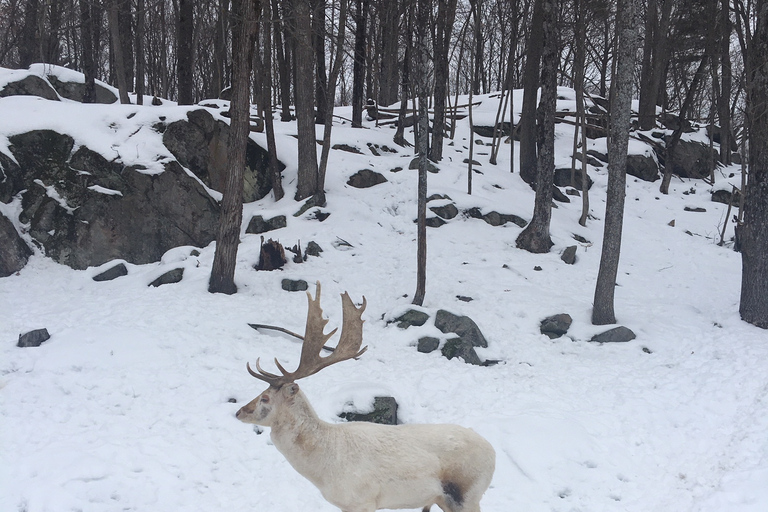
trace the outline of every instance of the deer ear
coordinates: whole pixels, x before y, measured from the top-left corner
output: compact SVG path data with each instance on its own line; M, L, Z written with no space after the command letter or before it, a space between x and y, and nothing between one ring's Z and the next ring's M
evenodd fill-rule
M285 397L289 398L294 396L298 393L299 389L299 388L298 384L294 383L290 383L283 387L283 393Z

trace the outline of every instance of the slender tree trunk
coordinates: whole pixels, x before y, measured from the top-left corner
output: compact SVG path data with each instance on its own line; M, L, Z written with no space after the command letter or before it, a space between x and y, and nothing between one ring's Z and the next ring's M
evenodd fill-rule
M27 0L25 7L23 24L19 38L19 68L26 68L41 59L40 50L40 35L38 31L38 22L40 7L40 0Z
M366 71L366 51L367 43L366 38L367 34L366 29L370 0L355 0L355 25L356 23L354 54L352 104L353 108L352 119L352 126L357 128L362 127L362 119L364 99L364 90Z
M756 0L754 7L756 21L749 52L744 58L749 60L747 82L747 120L749 132L749 174L745 197L743 222L737 227L737 239L742 253L742 283L739 312L743 320L764 329L768 329L768 121L768 38L768 0Z
M617 66L614 92L611 98L609 161L609 170L604 231L601 257L595 292L592 316L592 323L598 325L615 323L614 296L620 254L626 184L626 163L631 115L632 85L638 36L637 30L640 0L626 0L621 3L617 18L619 25L619 34L617 52Z
M95 84L96 66L94 54L94 50L93 27L94 23L93 16L93 9L91 5L91 0L79 0L81 29L83 71L85 79L85 84L82 103L92 103L95 99Z
M398 52L400 0L387 0L380 3L379 15L381 47L380 52L381 62L379 68L379 92L378 101L380 105L389 105L398 100L399 70L399 56Z
M431 0L417 0L416 13L416 82L418 101L418 128L416 145L418 152L419 164L418 168L417 263L417 285L412 303L419 306L423 305L426 289L427 236L426 229L426 216L429 130L428 103L429 93L427 79L429 64L428 34L431 9Z
M193 16L194 4L193 0L178 0L177 37L177 65L178 105L190 105L194 103L194 94L193 71L194 62L193 55L193 45L194 23Z
M111 0L108 13L109 19L109 24L115 67L115 74L117 78L120 101L123 104L129 104L130 100L128 94L128 90L125 78L125 69L123 52L123 48L120 40L119 29L119 20L118 5L120 0Z
M554 134L557 93L558 43L557 4L556 0L544 0L541 6L543 42L541 78L541 97L537 111L538 169L535 185L536 194L532 219L516 240L516 247L535 253L548 253L553 244L549 231L550 225L554 175Z
M290 31L286 22L281 17L281 21L279 25L275 25L274 30L274 38L277 51L277 56L279 75L279 81L281 100L281 122L289 122L292 118L290 107L291 103L291 74L287 46L284 42L283 33L287 38ZM271 0L271 4L273 16L278 17L281 12L278 6L278 0Z
M396 131L392 141L402 147L405 147L410 145L406 140L404 136L404 131L407 114L407 105L409 97L410 83L410 73L411 59L413 51L413 40L412 33L413 17L410 9L406 15L406 24L404 57L402 67L402 84L400 90L400 106Z
M529 30L525 65L524 70L524 90L520 123L520 174L522 179L531 186L535 184L538 166L536 151L536 114L537 98L540 76L540 64L543 41L543 0L534 0L533 16Z
M211 97L219 97L226 84L227 54L226 41L228 30L228 20L229 0L219 0L218 5L214 44L214 55L215 61L213 67L213 81L209 95Z
M442 160L443 146L443 140L445 136L445 116L449 71L448 55L450 47L451 37L456 11L457 0L438 0L438 7L433 45L434 57L434 74L435 78L434 93L434 111L432 137L430 149L430 159L436 162Z
M328 78L326 70L325 53L326 55L325 42L326 37L325 18L325 11L326 5L325 0L311 0L312 4L312 36L315 55L315 101L316 107L315 124L325 124L328 109L333 107L333 103L328 105L326 97L328 86Z
M331 64L331 71L324 100L329 105L333 106L333 98L335 97L337 85L343 59L348 0L341 0L338 17L339 22L336 37L336 43L335 50ZM324 189L328 160L331 147L331 137L333 121L333 107L325 116L324 124L323 141L321 152L320 162L318 168L318 179L317 188L315 194L317 204L325 204L325 196Z
M130 0L120 0L118 4L118 27L120 42L122 48L123 62L125 81L128 92L133 92L135 76L134 69L134 58L133 33L131 7L132 3Z
M729 0L721 0L720 19L721 32L720 37L721 84L718 111L720 123L720 161L725 165L730 165L732 161L731 154L731 125L730 102L732 91L732 69L730 57L730 40L732 28L730 17L730 4Z
M310 0L296 0L293 5L295 17L296 31L293 35L296 45L295 53L296 73L295 79L296 111L298 138L298 181L295 199L302 200L315 194L318 182L318 171L314 108L314 56L312 40L312 29L310 7Z
M230 107L231 118L228 142L227 178L223 197L221 215L214 258L208 290L212 293L232 294L237 292L234 278L242 219L243 187L243 175L245 164L247 142L250 130L250 76L253 59L254 39L257 26L255 3L259 0L233 0L233 73L232 96Z
M664 72L669 58L669 51L668 47L671 16L674 0L651 0L646 17L646 38L651 40L644 43L643 67L641 77L641 84L638 110L641 129L646 130L651 129L655 126L656 116L656 108L662 98ZM657 14L658 2L661 2L661 13ZM650 52L647 58L645 51Z
M266 26L264 30L264 47L261 74L263 78L260 105L261 114L264 121L267 141L267 147L269 155L269 169L275 201L278 201L284 197L284 190L282 184L282 177L277 156L276 143L274 128L274 123L271 100L272 82L272 39L273 27L271 3L265 0L262 4Z
M136 84L135 89L137 97L137 105L143 105L143 96L145 92L145 61L146 57L144 53L145 21L145 0L137 0L136 7L135 51L136 59Z

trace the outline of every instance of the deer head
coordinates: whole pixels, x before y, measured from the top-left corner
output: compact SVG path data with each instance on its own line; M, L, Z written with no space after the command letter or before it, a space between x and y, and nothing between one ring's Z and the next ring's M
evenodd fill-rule
M320 352L327 341L336 333L337 328L326 334L324 330L328 320L324 319L320 305L321 287L317 281L315 299L308 291L308 312L305 332L299 364L295 371L289 373L276 358L275 363L281 375L263 371L257 358L255 372L247 362L247 370L252 376L269 384L269 388L237 412L236 417L244 422L267 426L272 426L275 416L275 411L282 409L283 405L293 403L300 389L295 381L314 374L326 367L345 360L359 357L367 350L367 346L361 349L363 320L361 318L367 304L364 296L361 308L356 308L347 292L342 294L343 322L341 334L337 346L329 356L321 357Z

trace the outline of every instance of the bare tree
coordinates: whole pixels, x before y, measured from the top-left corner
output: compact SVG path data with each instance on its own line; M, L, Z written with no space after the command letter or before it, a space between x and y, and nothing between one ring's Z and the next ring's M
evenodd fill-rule
M452 30L456 12L456 0L437 0L438 5L433 44L434 50L434 111L432 137L430 152L430 158L436 162L442 159L443 143L445 128L445 114L448 78L449 74L448 57Z
M551 216L552 191L554 174L554 132L557 95L558 43L558 9L556 0L542 0L541 6L543 45L541 75L541 97L537 111L537 139L538 153L535 185L536 195L532 220L516 239L516 247L535 253L547 253L553 245L549 232Z
M418 130L416 136L416 147L418 154L418 185L417 192L418 196L417 235L417 285L412 303L416 305L423 305L426 289L426 264L427 252L426 229L426 216L429 130L428 103L429 91L428 80L429 58L428 36L430 15L432 8L432 0L417 0L416 15L415 73L418 102Z
M739 310L742 320L768 330L768 121L768 35L768 0L756 0L754 5L755 25L748 52L745 56L747 72L747 119L749 134L749 174L745 197L743 222L737 227L737 237L742 256L742 284Z
M353 77L352 104L353 108L352 121L352 127L362 127L362 117L364 98L364 90L366 70L366 62L367 30L368 16L370 0L355 0L355 23L356 29L355 33L354 54Z
M130 103L125 73L125 64L123 52L123 47L119 33L119 0L111 0L109 7L108 13L110 34L112 43L111 47L113 54L115 66L115 74L117 78L120 101L123 105Z
M614 294L620 254L626 182L626 163L631 115L632 84L638 41L638 17L640 0L625 0L620 2L617 17L619 26L618 43L616 58L617 64L611 103L609 155L609 172L602 251L595 292L592 316L592 323L598 325L615 323L614 302Z
M535 182L538 168L536 150L536 117L537 95L540 77L540 64L543 41L543 0L534 0L533 14L528 36L524 76L524 91L520 121L520 174L522 179L531 186Z
M259 0L234 0L232 4L233 40L233 65L232 98L230 106L231 121L228 140L227 179L223 195L221 215L213 264L208 289L210 293L236 294L237 288L234 282L236 260L242 222L243 182L247 143L250 130L250 78L257 22L255 16L258 11L254 4Z
M312 38L311 5L309 0L294 0L293 5L293 12L295 19L295 29L293 36L296 45L295 52L295 74L294 81L296 114L298 138L298 181L295 199L302 200L315 194L317 187L318 170L314 107L314 56Z
M193 58L194 12L194 2L191 0L178 0L177 29L177 65L178 103L181 105L190 105L194 103Z

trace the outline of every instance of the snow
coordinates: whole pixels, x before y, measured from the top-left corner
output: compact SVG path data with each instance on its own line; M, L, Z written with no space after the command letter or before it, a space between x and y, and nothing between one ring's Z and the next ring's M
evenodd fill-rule
M280 290L282 278L323 281L323 306L331 328L341 324L340 294L347 289L356 303L367 297L363 343L370 347L362 358L337 365L299 382L323 420L338 422L341 411L366 409L377 395L395 396L403 423L456 423L473 428L490 441L497 451L497 473L482 502L483 510L761 512L768 509L768 333L739 320L740 256L728 246L717 246L727 206L709 201L710 186L700 181L673 179L668 196L658 193L658 185L628 178L623 247L616 296L617 321L638 333L629 343L597 345L587 340L611 326L592 326L590 316L601 247L607 170L590 166L592 216L586 228L578 225L581 203L577 197L553 210L551 253L539 256L515 249L518 226L491 227L481 220L460 216L428 232L427 313L442 308L474 318L490 343L479 355L502 363L480 368L415 350L416 339L425 334L443 336L432 324L404 330L386 322L408 307L415 285L416 173L406 169L413 153L391 143L394 130L367 122L364 130L337 123L332 142L354 145L365 154L332 151L328 169L326 221L317 222L310 211L297 218L295 124L275 122L287 197L276 203L270 197L244 206L244 229L252 215L287 215L288 227L265 234L289 246L316 241L323 249L321 256L271 272L255 272L260 236L242 233L234 296L206 292L215 246L173 248L157 264L127 265L129 275L103 283L91 279L116 262L76 272L36 253L22 271L0 281L0 510L10 512L148 510L335 510L312 485L296 473L263 433L234 419L234 412L264 388L245 371L245 361L280 359L289 370L299 361L299 343L287 337L249 328L248 323L268 323L301 332L306 312L306 296ZM187 107L89 106L24 98L0 98L0 140L31 129L59 129L111 159L146 164L171 157L150 125L161 115L170 120L185 117ZM530 218L533 202L531 189L509 170L509 147L501 147L498 166L488 165L487 146L477 146L473 196L466 195L467 124L464 120L437 173L429 175L429 194L447 194L461 209L473 207ZM552 341L538 332L540 319L565 311L575 320L567 336ZM362 191L346 185L347 178L364 167L384 174L389 182ZM38 348L16 348L18 334L45 326L53 337ZM167 270L184 267L182 282L155 288L146 285ZM558 124L558 158L569 158L573 128ZM498 99L480 95L477 119L495 119ZM565 265L558 256L569 245L578 245L576 265ZM366 143L395 147L400 153L374 157ZM19 212L17 202L2 206L6 215ZM706 212L685 212L684 206L704 207ZM733 237L733 223L727 223L726 241ZM264 134L253 133L253 139L264 145ZM604 152L604 139L593 146Z

